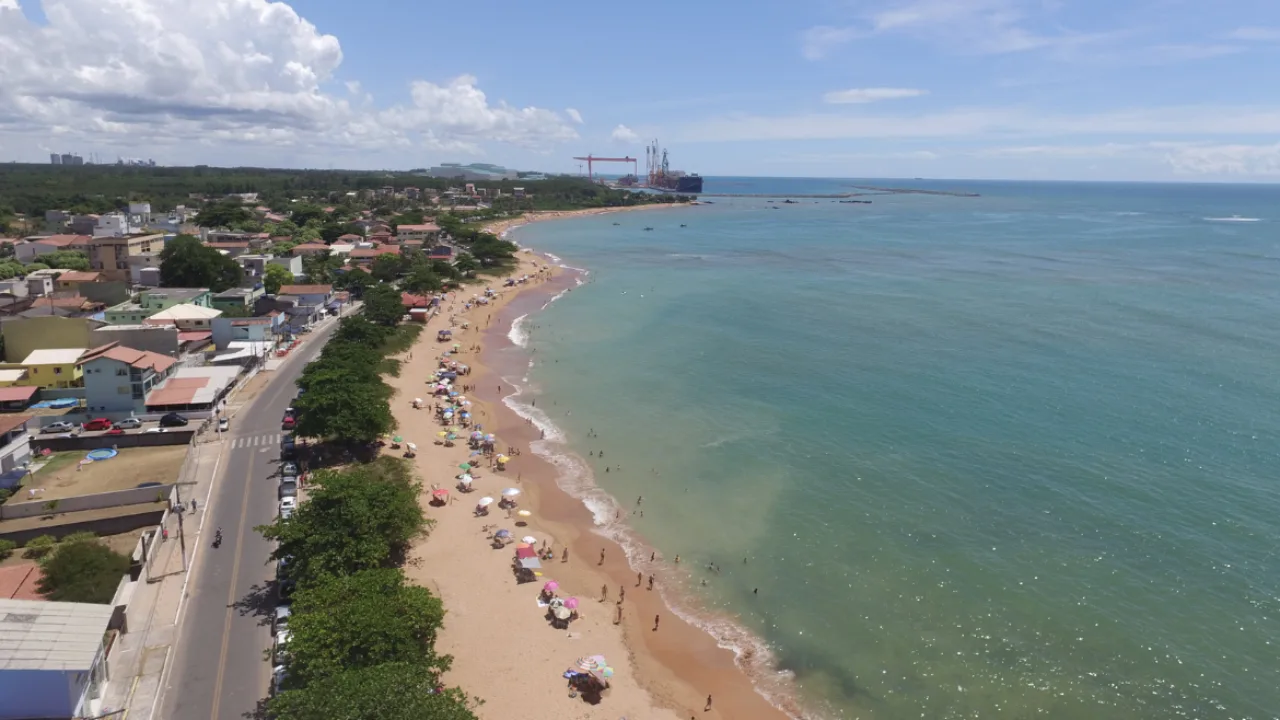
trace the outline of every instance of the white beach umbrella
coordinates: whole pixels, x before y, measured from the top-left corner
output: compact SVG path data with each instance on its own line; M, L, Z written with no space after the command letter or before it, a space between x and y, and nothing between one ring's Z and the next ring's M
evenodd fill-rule
M525 536L522 538L522 542L527 543L531 545L536 543L539 541L533 536Z
M516 488L506 488L502 493L503 497L510 498L518 496L522 492Z
M467 474L465 474L458 477L459 482L465 485L470 485L473 481L473 477Z
M482 497L478 502L478 506L487 506L493 503L494 499L491 497Z

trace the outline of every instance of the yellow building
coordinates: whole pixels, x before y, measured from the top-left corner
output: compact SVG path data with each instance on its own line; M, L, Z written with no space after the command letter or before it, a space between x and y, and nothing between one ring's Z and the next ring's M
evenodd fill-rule
M148 234L119 237L94 237L90 245L88 254L92 270L101 273L102 277L109 281L130 281L130 258L145 256L159 252L164 246L164 234Z
M80 359L87 351L83 348L56 349L36 350L26 357L20 364L27 372L27 377L19 381L20 385L54 389L78 387L83 385L82 379L83 375Z
M19 386L28 386L24 381L29 374L24 367L19 367L10 369L0 369L0 388Z
M87 348L91 346L91 330L103 324L87 318L68 318L53 316L40 316L27 318L15 318L0 324L0 332L4 339L4 359L11 368L18 366L32 353L38 350L66 348Z

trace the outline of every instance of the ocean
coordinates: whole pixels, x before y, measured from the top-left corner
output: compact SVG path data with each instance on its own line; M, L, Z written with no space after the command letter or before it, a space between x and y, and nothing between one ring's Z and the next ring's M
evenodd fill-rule
M516 229L512 238L584 271L582 284L512 330L532 362L511 403L552 431L539 450L562 463L562 483L591 503L604 532L624 540L637 558L659 551L669 594L685 613L746 655L764 693L796 692L817 718L1263 719L1280 717L1280 372L1280 186L1030 183L707 178L706 193L780 193L775 198L710 198L710 205L543 222ZM858 183L976 193L980 196L875 195L867 205L808 198L784 205L782 194L849 193Z

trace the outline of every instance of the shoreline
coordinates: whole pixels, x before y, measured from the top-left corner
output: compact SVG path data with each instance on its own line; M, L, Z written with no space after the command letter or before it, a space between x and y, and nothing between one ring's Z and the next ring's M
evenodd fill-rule
M541 431L506 402L513 396L503 375L524 378L529 358L510 339L511 326L520 317L534 314L577 285L579 274L524 249L517 275L537 266L548 272L545 280L506 289L497 302L465 313L473 327L454 336L466 349L479 344L479 354L467 352L459 360L472 366L472 374L459 380L478 389L468 393L475 421L499 437L498 446L524 448L524 454L513 458L502 478L490 470L475 482L479 491L439 509L428 505L431 484L451 488L452 479L441 471L456 466L467 447L446 448L429 444L438 426L427 411L409 409L409 401L426 390L420 381L445 346L435 342L433 331L448 327L448 310L431 319L393 386L398 390L392 406L406 439L419 445L417 471L427 482L423 499L429 517L438 522L430 537L415 545L408 577L437 591L449 614L438 647L456 658L447 681L487 701L476 710L479 717L561 718L568 711L589 711L579 717L684 717L672 711L710 718L785 718L789 716L770 703L738 664L735 651L720 647L710 632L685 621L670 607L661 582L661 558L650 571L659 578L655 592L640 584L622 546L602 533L589 507L560 486L561 468L531 450ZM540 582L517 586L507 565L507 552L489 549L479 528L493 523L552 542L557 558L546 563ZM619 673L601 705L563 704L566 692L558 675L578 656L604 653ZM543 581L553 578L582 600L582 617L567 633L549 628L532 601ZM497 496L504 484L523 490L521 506L534 511L526 528L516 527L499 512L486 518L471 518L471 502L483 495ZM519 668L536 670L527 681L495 672L495 656L525 657ZM500 638L477 614L502 617ZM615 624L619 589L628 590L620 625ZM527 651L532 643L551 653L536 662ZM599 602L601 585L608 587L608 602ZM534 712L528 700L546 695ZM713 697L712 710L703 712L707 693ZM653 631L653 615L661 616L660 630ZM560 554L568 548L570 562L560 563ZM601 566L596 559L604 548L606 560Z

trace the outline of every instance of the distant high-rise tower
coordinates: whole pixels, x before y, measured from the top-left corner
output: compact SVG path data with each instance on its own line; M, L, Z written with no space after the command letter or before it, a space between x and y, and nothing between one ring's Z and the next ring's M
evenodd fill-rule
M50 153L50 160L52 165L58 165L62 164L61 157L58 153Z
M61 164L66 165L72 165L74 162L74 156L69 153L65 153L61 155Z

